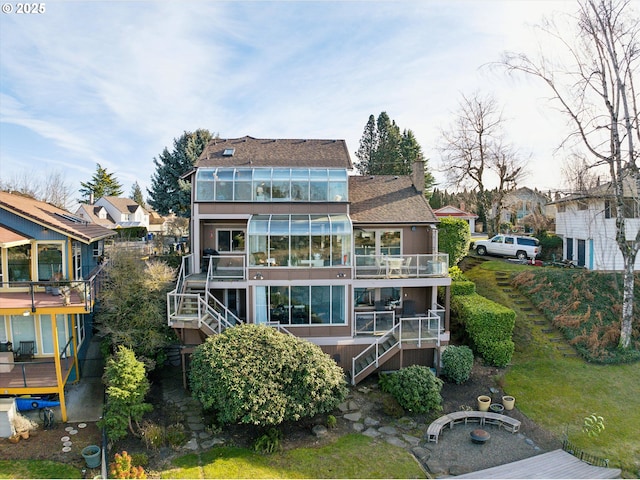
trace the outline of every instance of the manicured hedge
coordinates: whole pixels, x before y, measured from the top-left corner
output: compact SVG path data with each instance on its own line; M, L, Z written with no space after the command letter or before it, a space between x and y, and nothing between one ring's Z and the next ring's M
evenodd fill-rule
M512 338L516 315L514 311L477 294L469 295L456 295L451 298L451 311L464 326L475 347L476 352L488 363L497 366L505 366L510 362L514 349Z
M474 282L470 281L453 281L451 285L451 295L455 296L458 295L472 295L476 293L476 287Z

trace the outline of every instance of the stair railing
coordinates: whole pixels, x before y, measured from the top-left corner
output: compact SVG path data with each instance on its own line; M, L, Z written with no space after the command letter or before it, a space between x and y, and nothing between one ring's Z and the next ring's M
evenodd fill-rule
M381 356L380 350L380 346L385 343L388 339L393 337L395 341L390 347L389 349L396 347L400 344L401 332L401 322L400 322L394 326L372 344L352 359L352 384L356 385L356 376L370 366L374 364L378 367L379 365L379 360ZM356 366L359 359L365 357L374 352L374 360L366 365L358 372L356 372Z

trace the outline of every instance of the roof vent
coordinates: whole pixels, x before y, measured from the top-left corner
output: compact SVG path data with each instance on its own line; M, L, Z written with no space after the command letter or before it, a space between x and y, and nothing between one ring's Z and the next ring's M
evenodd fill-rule
M235 152L235 149L233 148L229 148L224 150L222 155L228 157L233 156Z

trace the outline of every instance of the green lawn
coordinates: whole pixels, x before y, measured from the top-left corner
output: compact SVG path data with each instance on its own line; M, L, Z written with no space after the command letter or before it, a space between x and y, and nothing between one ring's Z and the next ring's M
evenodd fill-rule
M565 357L541 332L517 305L512 305L517 314L514 338L516 349L511 366L507 369L504 381L504 388L507 393L516 397L516 406L532 420L560 436L567 431L570 440L589 453L610 459L611 465L622 467L627 476L636 477L640 464L640 366L636 363L616 365L600 365L589 363L580 358ZM514 265L495 260L480 264L465 275L476 283L478 293L506 305L512 303L508 294L495 287L495 271L513 271L540 268ZM605 430L598 438L591 438L581 432L583 418L593 413L603 416L605 420Z
M317 448L300 448L270 455L262 455L246 449L230 447L217 447L201 454L191 454L178 458L173 462L174 468L167 469L162 474L162 478L426 478L425 474L417 462L405 449L393 446L385 442L354 433L342 437L332 444Z
M0 479L31 479L35 478L50 479L61 479L82 478L81 471L77 467L57 462L41 460L0 460Z

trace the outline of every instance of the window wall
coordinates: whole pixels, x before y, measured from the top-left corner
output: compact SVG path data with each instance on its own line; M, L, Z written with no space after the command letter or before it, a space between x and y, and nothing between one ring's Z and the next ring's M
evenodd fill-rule
M296 267L319 267L351 264L351 222L347 215L255 215L250 219L248 229L249 253L249 264L253 265L275 267L279 266Z
M290 325L346 325L346 287L342 285L298 285L292 286L284 285L256 286L256 315L257 323L263 323L267 321Z
M287 202L348 202L348 184L347 173L345 169L273 168L199 168L196 174L195 202L211 202L215 201L230 202L259 202L264 201Z

